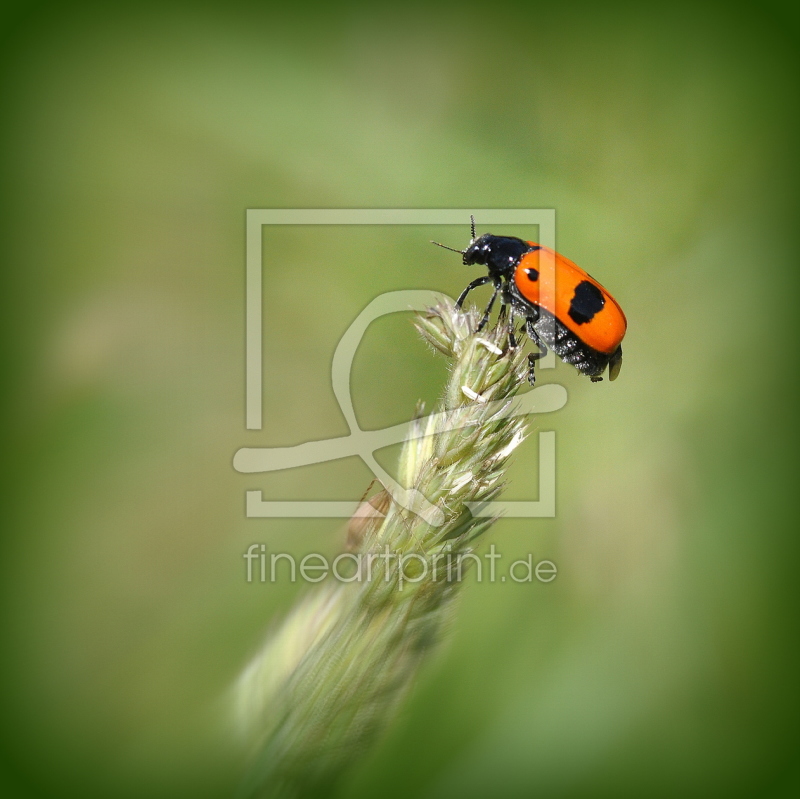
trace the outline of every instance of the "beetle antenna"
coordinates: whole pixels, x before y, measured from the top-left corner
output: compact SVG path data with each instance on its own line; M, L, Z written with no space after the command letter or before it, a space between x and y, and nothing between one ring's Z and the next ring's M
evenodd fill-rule
M471 237L472 241L475 241L475 234L476 230L475 221L474 215L470 215L471 225Z
M464 255L465 251L456 249L432 240L430 242L445 249Z

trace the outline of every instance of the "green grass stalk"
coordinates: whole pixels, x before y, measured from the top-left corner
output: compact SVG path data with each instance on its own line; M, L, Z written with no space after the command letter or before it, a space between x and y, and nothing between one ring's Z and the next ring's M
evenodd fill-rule
M524 438L524 421L502 414L525 379L524 359L520 350L509 350L505 326L475 333L479 317L445 302L417 316L416 327L427 342L452 360L452 370L436 414L417 417L414 434L404 443L397 472L400 485L418 490L443 513L445 523L436 526L394 501L385 490L372 499L350 523L349 549L360 561L357 581L324 583L302 598L243 671L233 690L238 726L251 757L241 796L296 797L324 793L376 738L394 716L424 658L441 639L470 560L458 568L460 557L470 552L496 519L473 517L468 505L493 501L500 493L509 456Z

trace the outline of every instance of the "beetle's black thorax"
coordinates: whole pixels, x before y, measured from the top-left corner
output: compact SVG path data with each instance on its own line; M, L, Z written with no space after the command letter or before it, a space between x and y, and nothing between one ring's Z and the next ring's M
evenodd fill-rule
M464 265L479 264L487 266L492 277L500 277L511 281L515 269L523 255L532 249L530 244L518 238L498 236L490 234L484 234L468 246L463 255Z

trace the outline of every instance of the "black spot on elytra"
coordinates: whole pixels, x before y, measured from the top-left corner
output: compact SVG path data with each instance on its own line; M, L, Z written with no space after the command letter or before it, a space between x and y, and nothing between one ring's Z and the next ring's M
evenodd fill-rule
M526 268L524 271L530 281L534 282L538 281L539 277L539 271L534 268Z
M601 291L592 283L588 281L581 281L576 288L570 305L569 316L576 324L581 325L590 322L595 315L604 307L605 300Z

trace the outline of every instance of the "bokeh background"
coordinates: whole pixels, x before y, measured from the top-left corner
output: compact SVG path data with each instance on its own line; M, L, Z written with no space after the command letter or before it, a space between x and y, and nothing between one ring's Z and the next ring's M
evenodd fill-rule
M468 584L449 644L427 665L401 715L338 788L338 797L794 796L798 793L796 613L797 183L797 16L777 5L567 7L562 5L287 8L162 4L62 6L14 3L2 11L2 148L4 523L2 542L2 790L13 797L219 797L233 793L240 763L219 725L221 697L274 618L287 610L303 586L246 584L242 552L255 541L274 551L334 553L343 539L337 520L246 520L243 491L255 487L274 499L358 499L372 477L357 458L258 477L234 473L231 458L240 445L288 445L347 433L329 384L332 350L356 314L377 294L396 289L433 288L455 295L474 274L428 239L463 247L472 208L556 208L558 249L606 283L624 307L630 323L620 380L593 385L563 365L541 377L567 386L568 405L534 424L558 432L557 518L501 521L490 536L505 560L532 554L558 563L559 577L552 584ZM265 236L265 429L249 433L244 426L244 220L248 208L463 207L463 228L272 228ZM406 421L417 399L436 402L446 365L419 342L403 314L374 323L357 355L351 387L362 428ZM533 438L517 452L507 498L536 498L537 449ZM390 467L397 450L379 454Z

